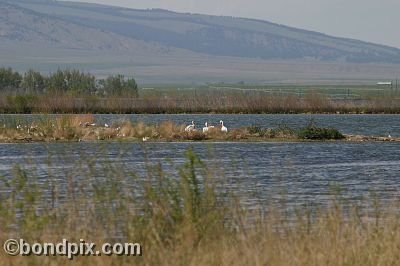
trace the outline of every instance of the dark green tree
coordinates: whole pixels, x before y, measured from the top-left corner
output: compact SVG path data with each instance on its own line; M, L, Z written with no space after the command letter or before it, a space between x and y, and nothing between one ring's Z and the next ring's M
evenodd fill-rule
M46 85L45 84L45 77L42 76L41 73L31 69L27 72L26 72L22 81L21 87L26 90L24 91L27 93L43 93L45 89Z
M95 92L96 86L95 77L88 73L86 74L78 70L73 69L73 70L68 69L64 70L57 69L57 71L49 76L48 81L46 85L49 91L53 91L64 92L74 95L80 95L91 94Z
M95 77L92 75L88 73L86 74L78 70L65 70L64 73L64 78L66 82L68 92L75 95L89 94L93 94L95 90Z
M0 68L0 90L4 90L6 89L11 90L9 89L15 90L19 89L21 84L22 78L22 77L18 72L14 72L11 68Z
M50 74L46 81L46 87L48 91L55 92L66 92L68 88L67 80L65 79L64 72L60 69L59 69L54 73Z
M103 86L104 93L107 95L120 96L133 96L137 97L138 95L138 88L135 79L131 78L126 79L123 75L118 74L118 75L113 76L109 76L106 80L98 82Z

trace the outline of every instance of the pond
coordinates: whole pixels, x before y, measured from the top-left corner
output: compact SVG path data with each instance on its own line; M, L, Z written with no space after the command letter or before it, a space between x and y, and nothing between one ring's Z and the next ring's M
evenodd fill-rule
M334 194L333 187L340 187L342 196L351 201L356 201L363 197L368 197L373 191L381 200L392 199L400 194L400 144L392 142L319 142L239 143L235 142L207 143L173 143L136 143L114 142L101 143L93 142L81 142L79 143L52 143L6 144L0 145L0 176L11 178L14 166L18 164L29 173L34 173L40 182L46 182L51 175L61 186L67 182L65 177L74 176L79 179L85 179L85 174L82 170L90 159L94 162L92 167L97 168L96 174L101 178L104 165L109 164L146 178L146 170L149 165L161 165L164 170L172 176L177 176L176 167L185 163L185 151L191 148L210 168L215 168L219 177L225 180L225 188L232 190L238 195L243 196L244 203L250 206L263 202L279 200L282 194L291 206L314 203L323 204L331 199Z

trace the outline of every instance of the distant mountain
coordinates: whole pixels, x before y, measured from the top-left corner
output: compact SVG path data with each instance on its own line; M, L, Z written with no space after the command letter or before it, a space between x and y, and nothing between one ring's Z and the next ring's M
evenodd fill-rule
M297 29L260 20L193 14L185 14L162 10L139 10L93 4L44 0L0 0L0 54L4 59L1 64L8 63L21 69L36 64L44 70L56 65L76 65L86 69L94 68L100 73L136 66L152 65L146 76L157 75L157 66L171 64L177 68L184 62L201 62L236 58L236 62L256 62L270 60L287 62L291 61L321 64L337 63L370 64L400 64L400 49L349 39L333 37L319 33ZM186 74L191 71L185 67Z
M61 48L75 50L96 50L109 52L110 51L126 51L132 49L155 49L157 45L142 41L138 38L132 38L96 27L83 25L78 18L74 19L67 19L57 14L59 6L62 10L66 10L72 13L75 11L63 7L60 3L48 0L34 1L30 0L29 2L19 1L13 1L13 5L7 2L0 2L0 38L2 42L7 42L18 44L29 44L34 48L40 49L46 47Z

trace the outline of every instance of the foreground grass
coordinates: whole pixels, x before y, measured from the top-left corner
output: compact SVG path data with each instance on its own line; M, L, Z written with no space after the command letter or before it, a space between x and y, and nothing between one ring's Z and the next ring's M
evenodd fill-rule
M188 149L185 163L175 169L171 175L165 172L160 164L148 164L144 174L133 173L119 164L109 163L96 164L96 159L83 156L76 162L75 171L55 176L50 170L43 179L17 165L12 172L2 178L0 194L0 243L9 238L22 238L29 242L60 242L62 238L78 242L82 238L89 242L137 242L143 245L143 255L139 257L74 257L75 265L282 265L396 265L400 257L398 250L400 245L400 218L398 214L398 204L381 206L374 198L361 205L344 204L338 196L333 196L331 203L323 208L299 208L293 212L286 212L285 206L270 205L250 210L240 204L240 199L229 188L213 165L207 165ZM72 262L64 257L11 257L0 251L0 265L68 265Z

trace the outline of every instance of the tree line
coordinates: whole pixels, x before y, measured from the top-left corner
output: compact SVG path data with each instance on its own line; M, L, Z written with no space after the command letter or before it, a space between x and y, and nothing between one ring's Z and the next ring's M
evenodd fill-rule
M82 95L115 96L132 96L136 97L138 94L138 87L134 78L127 78L123 75L113 75L109 76L105 79L96 79L94 75L74 69L67 69L63 70L59 69L55 72L48 75L43 75L39 72L31 69L22 74L10 68L0 68L0 91L21 94L34 94L57 93L64 93L77 96Z

